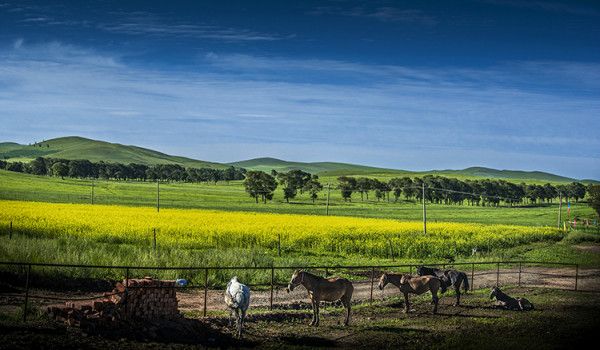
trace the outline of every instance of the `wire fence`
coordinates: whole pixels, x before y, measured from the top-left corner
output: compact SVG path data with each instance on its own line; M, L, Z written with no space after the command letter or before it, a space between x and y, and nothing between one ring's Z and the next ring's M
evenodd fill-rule
M296 269L303 269L325 277L336 275L346 277L353 282L355 289L353 301L372 303L376 300L382 300L398 294L397 290L390 287L378 292L376 286L379 276L384 272L416 274L417 264L342 266L264 266L210 267L195 266L175 267L141 266L114 266L36 263L0 262L0 267L3 277L0 284L0 308L11 305L22 309L23 321L27 321L32 306L40 308L61 302L88 301L106 297L112 294L115 281L99 281L92 287L83 279L72 281L68 287L59 281L60 287L48 285L49 273L56 269L68 269L86 272L94 269L120 271L125 287L130 279L156 276L160 272L171 271L174 276L187 272L194 272L201 276L185 285L176 287L180 310L199 310L205 318L211 312L225 309L222 300L224 285L233 275L241 276L259 275L249 287L253 290L252 305L271 309L291 307L306 300L304 292L285 293L288 279ZM452 268L467 273L471 290L504 285L535 287L546 287L578 291L589 291L600 292L600 269L580 269L578 264L551 262L521 261L486 261L476 262L426 265L443 269Z

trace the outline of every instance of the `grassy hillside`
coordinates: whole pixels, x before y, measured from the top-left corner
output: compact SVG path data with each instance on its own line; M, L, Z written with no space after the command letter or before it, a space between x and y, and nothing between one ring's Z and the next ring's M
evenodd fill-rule
M269 172L273 169L279 172L286 172L292 170L301 170L312 173L321 173L331 171L338 171L344 173L357 173L366 172L371 173L383 171L395 171L393 170L353 164L332 162L313 162L309 163L303 162L293 162L268 157L266 158L260 158L230 163L228 164L238 167L242 167L248 169L265 171Z
M124 163L138 163L147 165L173 163L191 167L204 167L223 168L227 166L217 163L208 162L182 157L169 155L156 151L135 146L130 146L78 137L73 136L53 139L45 141L37 145L21 145L14 143L0 143L0 158L9 159L17 158L20 160L32 159L39 156L48 157L70 159L87 159L94 162L101 161L106 161Z
M431 174L462 179L493 178L510 180L516 182L541 183L550 182L557 183L578 181L575 179L556 175L549 173L537 171L528 171L500 170L482 167L472 167L461 170L450 170L412 171L373 167L346 163L326 162L294 162L286 161L274 158L258 158L249 160L230 163L229 164L237 167L241 167L252 170L259 170L268 172L273 169L277 171L286 171L297 169L320 175L321 177L332 178L344 175L364 176L386 178L407 176L411 177Z
M274 158L259 158L225 164L216 163L169 155L156 151L135 146L130 146L73 136L48 140L36 145L22 145L12 142L0 143L0 159L8 159L14 161L29 161L37 156L70 159L87 159L91 161L106 161L123 163L158 164L174 163L189 167L202 167L223 168L231 165L248 169L269 172L273 169L282 172L298 169L332 179L342 175L377 177L384 179L395 177L409 176L438 175L463 179L491 178L504 179L515 182L540 183L560 183L576 181L575 179L538 171L499 170L482 167L473 167L461 170L449 170L413 171L401 170L335 162L295 162L282 160ZM593 180L584 180L584 182L597 182Z

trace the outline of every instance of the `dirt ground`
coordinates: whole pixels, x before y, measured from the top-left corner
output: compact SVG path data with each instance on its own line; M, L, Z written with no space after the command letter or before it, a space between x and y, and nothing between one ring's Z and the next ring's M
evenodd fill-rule
M402 304L398 298L354 304L350 327L343 327L342 308L327 306L322 311L320 327L309 327L310 310L276 309L272 311L258 307L251 308L242 341L235 338L224 317L212 317L205 319L186 318L186 328L190 322L197 328L211 328L202 341L191 341L185 338L174 340L173 336L145 341L125 336L115 339L84 334L77 329L46 321L40 321L26 326L13 323L0 323L0 349L51 348L83 348L106 349L110 347L122 349L173 349L213 347L258 348L392 348L399 349L438 348L485 349L527 348L538 349L577 348L595 336L600 322L600 293L580 292L543 288L505 288L505 292L515 296L525 296L536 306L534 311L520 312L497 309L489 298L486 290L478 290L465 296L462 307L452 307L453 298L442 297L438 315L432 314L431 296L427 295L411 298L413 312L406 314L402 312ZM177 325L167 325L165 333L175 332Z

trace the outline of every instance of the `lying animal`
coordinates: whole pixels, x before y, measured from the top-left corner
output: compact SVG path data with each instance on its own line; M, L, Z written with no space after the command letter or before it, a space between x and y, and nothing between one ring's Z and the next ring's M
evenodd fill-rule
M232 318L235 316L237 332L238 337L241 337L244 320L250 303L250 290L246 285L242 284L238 281L237 277L233 277L228 284L224 296L224 300L227 306L230 310L229 324L232 325Z
M490 299L496 298L498 306L499 306L505 309L511 310L524 311L533 310L534 308L533 304L525 298L514 298L509 296L501 291L499 287L493 287L490 294Z

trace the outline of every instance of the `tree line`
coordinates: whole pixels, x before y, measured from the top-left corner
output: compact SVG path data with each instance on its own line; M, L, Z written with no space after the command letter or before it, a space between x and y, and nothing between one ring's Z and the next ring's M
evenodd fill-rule
M412 201L422 201L424 196L426 202L441 204L467 204L477 206L497 206L502 203L512 205L551 203L560 196L566 201L571 200L579 201L584 198L591 185L587 189L584 184L577 182L567 184L555 185L548 183L543 185L522 183L517 184L503 180L488 179L476 180L462 180L440 176L427 175L422 177L409 177L395 178L385 181L376 178L340 176L336 187L340 192L344 201L351 201L353 195L359 194L361 201L368 200L371 193L379 201L390 201L390 195L395 202L403 198ZM299 170L294 170L287 172L278 172L274 170L269 174L262 171L248 171L244 182L245 190L258 204L259 199L265 204L267 200L273 199L274 192L279 186L283 186L283 197L287 202L306 191L314 202L323 186L319 181L318 176Z
M71 160L56 158L48 158L38 157L29 163L0 161L0 169L24 173L61 177L124 180L153 181L159 180L164 181L209 182L244 180L246 169L231 167L224 169L182 167L177 164L159 164L150 166L142 164L132 163L127 164L99 161L101 162L92 162L88 160Z
M359 193L362 200L370 198L368 193L372 192L377 200L385 200L390 201L390 193L397 202L403 195L406 200L417 200L421 202L424 194L426 202L440 204L464 204L488 206L497 206L501 203L512 205L517 204L528 204L551 203L560 196L567 200L573 199L577 202L585 197L587 189L584 184L577 182L567 184L555 185L548 183L543 185L522 183L517 184L503 180L488 179L476 180L463 180L441 176L427 175L420 178L403 177L399 178L393 178L386 182L375 178L340 176L338 180L342 198L346 201L351 201L353 193Z

